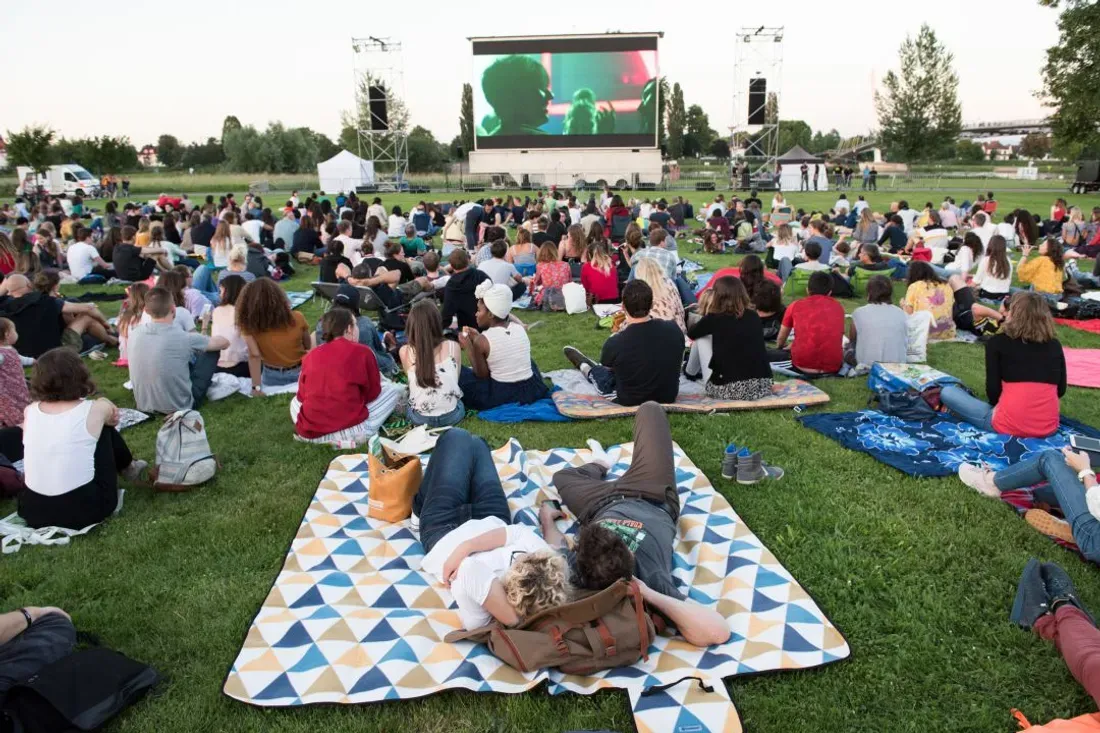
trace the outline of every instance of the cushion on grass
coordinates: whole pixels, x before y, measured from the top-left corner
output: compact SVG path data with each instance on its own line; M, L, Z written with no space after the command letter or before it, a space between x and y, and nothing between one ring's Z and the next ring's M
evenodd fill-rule
M826 392L804 381L794 379L776 383L776 393L770 398L752 401L720 400L708 397L704 394L681 394L675 403L660 405L668 413L702 413L768 409L824 404L831 399ZM577 419L598 419L630 416L637 412L638 407L626 407L600 396L562 392L552 394L553 400L562 414Z
M848 657L848 643L806 593L678 446L674 446L677 488L682 506L672 572L676 583L695 602L714 608L729 621L729 641L702 650L674 637L657 637L646 661L580 678L549 670L521 673L503 664L485 646L470 642L446 643L441 639L461 624L448 589L420 570L424 550L405 522L394 524L368 518L369 475L363 454L336 457L315 493L273 586L254 619L224 683L224 694L255 706L282 707L321 703L356 704L415 698L453 689L517 694L547 682L549 692L590 694L609 687L639 691L698 675L714 681L741 674L811 668ZM526 451L514 439L492 453L515 523L537 526L537 509L543 500L560 498L551 482L555 471L587 462L589 450ZM621 476L631 461L633 444L609 447L612 477ZM667 704L658 693L643 698L650 707ZM564 531L575 535L575 522Z

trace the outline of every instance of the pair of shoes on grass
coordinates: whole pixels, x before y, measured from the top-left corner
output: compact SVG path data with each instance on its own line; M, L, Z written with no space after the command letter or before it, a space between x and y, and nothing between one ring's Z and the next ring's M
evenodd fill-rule
M1042 563L1033 557L1025 567L1019 583L1010 618L1012 622L1027 630L1033 628L1039 619L1048 613L1054 613L1059 607L1068 604L1077 608L1085 614L1095 626L1095 620L1080 600L1073 582L1065 571L1054 563Z
M723 478L729 480L734 480L743 485L751 485L766 479L779 480L784 474L784 469L764 463L760 452L752 452L747 448L729 444L725 450L723 456L721 473Z
M1029 509L1024 515L1025 521L1034 528L1046 536L1072 543L1074 542L1071 527L1067 522L1041 509ZM995 472L983 465L964 463L959 466L958 474L961 481L984 496L992 498L1000 498L1002 492L996 487L994 479Z

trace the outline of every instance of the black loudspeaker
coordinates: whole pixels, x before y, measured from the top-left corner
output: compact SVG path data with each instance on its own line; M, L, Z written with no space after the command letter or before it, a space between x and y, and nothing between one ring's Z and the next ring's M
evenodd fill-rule
M749 84L748 107L748 124L757 125L762 125L766 123L766 79L762 78L755 78L750 80Z
M376 131L384 131L388 129L387 92L383 84L371 84L368 89L368 103L370 115L370 129Z
M655 183L649 182L640 182L635 186L635 190L642 191L655 191L657 187Z
M715 183L712 181L697 181L695 184L695 191L715 191Z

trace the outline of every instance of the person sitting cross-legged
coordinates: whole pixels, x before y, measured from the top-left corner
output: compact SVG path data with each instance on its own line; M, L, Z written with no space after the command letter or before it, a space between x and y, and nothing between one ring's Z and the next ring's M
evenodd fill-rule
M591 441L592 461L579 467L564 468L553 475L553 482L564 504L582 526L572 555L573 583L581 589L599 591L622 579L638 579L645 602L666 617L688 643L701 647L724 643L730 638L729 622L715 610L690 602L672 577L673 550L681 508L677 491L673 446L668 421L660 405L648 401L640 407L635 418L633 452L629 469L618 479L606 480L612 462L597 442ZM540 507L540 524L548 544L565 549L565 539L554 523L563 514L547 503Z
M130 374L137 410L167 414L186 409L199 409L203 404L222 350L231 345L223 336L206 337L195 331L184 331L175 324L177 306L168 290L158 287L148 291L145 300L145 313L152 321L130 328L127 349Z
M624 406L636 406L648 401L674 403L678 394L680 370L684 348L684 334L674 322L650 317L654 292L643 280L633 280L624 285L622 301L628 327L609 337L602 347L600 363L596 363L573 346L563 347L564 355L602 395Z
M566 603L569 592L569 570L566 560L529 526L513 523L498 473L486 442L457 427L443 432L435 446L414 500L411 524L425 551L420 568L450 588L463 629L472 630L496 621L509 627L539 612Z
M807 284L808 296L787 306L777 341L777 350L770 353L769 358L773 361L791 360L793 370L806 375L836 374L841 368L843 363L843 344L845 313L842 305L830 296L832 285L832 278L828 272L813 272ZM783 351L793 330L798 334L790 351Z
M462 368L459 375L459 387L463 393L466 406L476 410L486 410L509 403L530 404L549 396L549 391L531 355L531 344L524 325L511 318L512 294L507 286L494 284L487 280L480 283L475 290L477 301L476 323L481 332L468 326L459 333L459 341L472 366Z
M322 344L308 352L303 358L296 396L290 402L290 412L298 436L307 440L326 442L345 441L360 444L374 435L396 407L400 391L391 383L383 383L374 351L360 343L357 319L350 309L341 307L330 310L322 319Z

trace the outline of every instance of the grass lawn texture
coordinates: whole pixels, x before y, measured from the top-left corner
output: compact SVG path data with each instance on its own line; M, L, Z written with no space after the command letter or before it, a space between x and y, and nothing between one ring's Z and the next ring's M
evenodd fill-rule
M711 415L670 415L673 437L843 633L853 649L851 659L815 670L733 678L727 682L746 731L757 733L836 731L1015 731L1009 710L1020 708L1033 723L1094 711L1094 703L1070 676L1054 647L1008 622L1017 580L1029 556L1065 566L1087 606L1100 612L1100 571L1031 529L1004 503L983 498L954 479L914 479L799 426L791 409ZM278 571L310 499L336 451L293 441L287 396L253 399L235 396L203 407L211 444L223 464L216 480L190 493L155 495L150 490L128 489L123 513L64 548L29 547L0 559L0 609L55 604L71 612L78 629L97 634L105 644L157 668L166 681L110 728L117 731L555 731L586 729L634 730L626 693L548 696L543 690L515 696L453 692L413 701L261 711L221 695L225 675ZM527 449L582 447L589 436L607 446L631 440L631 419L504 425L472 419L461 424L497 448L513 436ZM534 357L543 371L568 367L560 348L570 343L595 356L609 331L597 329L595 316L529 312L520 317L542 324L530 331ZM783 480L744 487L720 478L721 452L730 441L751 447L787 470ZM985 396L982 346L951 343L929 346L929 362ZM820 380L833 402L813 410L833 412L862 409L868 400L865 378ZM128 373L105 362L88 361L101 392L121 406L133 406L132 395L122 387ZM1071 386L1062 402L1063 415L1100 427L1098 394ZM129 429L124 435L137 457L152 460L158 420ZM1045 215L1054 194L1006 194L999 196L1001 213L1022 206ZM1058 336L1066 346L1100 348L1100 337L1059 326ZM832 193L787 195L794 207L829 208L837 197ZM733 257L694 255L685 243L680 252L714 269L734 262ZM307 290L317 268L301 267L287 290ZM385 206L413 204L418 195L383 195ZM897 194L868 194L874 208L882 211ZM324 310L317 300L301 308L312 325ZM906 192L914 208L943 194ZM1092 208L1092 197L1075 197L1075 205ZM102 310L114 316L119 303L105 303ZM697 210L707 196L691 192ZM14 510L14 502L2 502L3 516ZM89 289L70 285L66 295ZM849 312L861 303L842 301Z

